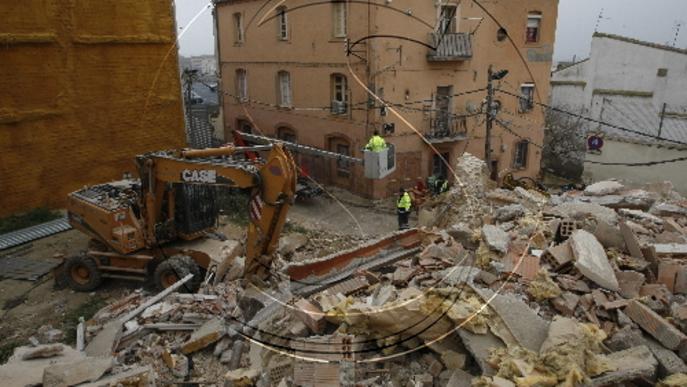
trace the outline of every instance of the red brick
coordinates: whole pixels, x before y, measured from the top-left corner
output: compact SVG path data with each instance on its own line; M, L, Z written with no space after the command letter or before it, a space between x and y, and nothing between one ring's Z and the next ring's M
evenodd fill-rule
M624 311L626 315L656 339L667 348L673 350L677 350L687 342L687 336L680 331L666 320L646 306L633 299Z
M677 273L674 291L675 294L687 294L687 266L683 266Z
M658 274L657 283L664 284L672 293L674 290L677 274L681 267L681 265L675 262L667 261L661 261L658 266Z
M315 333L322 333L326 324L323 311L317 306L313 304L306 299L301 299L294 304L296 314L311 331Z

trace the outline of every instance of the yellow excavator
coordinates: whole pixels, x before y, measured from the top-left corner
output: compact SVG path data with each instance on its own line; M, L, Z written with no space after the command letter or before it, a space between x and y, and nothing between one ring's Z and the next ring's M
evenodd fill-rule
M379 180L395 170L394 147L382 153L364 152L365 160L300 145L248 134L240 134L257 146L230 146L197 150L158 151L137 156L136 162L140 179L127 179L88 187L69 194L67 208L70 225L91 237L88 250L66 259L61 267L65 284L77 291L90 291L98 287L105 277L146 281L151 280L160 288L166 288L189 274L194 274L192 280L183 284L183 290L195 292L204 280L221 279L237 255L245 255L244 277L264 279L269 275L271 259L276 250L289 208L295 200L298 171L289 149L365 164L365 177ZM250 190L248 230L244 248L214 233L218 212L214 195L216 186ZM241 156L268 152L265 158Z
M93 238L88 251L65 260L63 268L67 285L76 290L87 291L93 290L107 277L145 280L151 277L159 287L165 288L189 274L194 274L193 279L185 285L188 291L195 291L205 277L203 272L216 271L227 257L221 254L235 244L207 237L215 228L218 210L213 197L213 186L250 189L250 220L245 247L245 274L256 274L267 269L261 266L260 257L274 253L289 208L294 200L297 171L291 155L279 144L241 149L235 146L198 150L162 151L140 155L136 159L140 180L129 179L88 187L69 194L67 208L70 225ZM257 151L268 150L267 159L260 161L246 161L231 156L245 150Z

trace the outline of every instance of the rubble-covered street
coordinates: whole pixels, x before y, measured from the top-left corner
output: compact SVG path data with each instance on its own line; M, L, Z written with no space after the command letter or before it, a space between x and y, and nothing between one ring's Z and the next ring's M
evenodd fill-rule
M583 190L551 195L518 187L513 191L492 187L483 162L466 153L455 167L460 181L454 188L428 202L420 212L420 229L367 238L306 229L292 232L282 238L280 253L265 284L251 284L231 269L223 280L209 280L197 294L175 293L184 280L164 291L124 290L74 331L76 346L63 345L65 332L47 328L35 332L0 369L0 377L11 385L119 385L336 386L340 385L437 386L576 386L643 385L684 386L687 379L687 265L683 261L687 254L687 202L666 183L630 189L615 181L598 182Z

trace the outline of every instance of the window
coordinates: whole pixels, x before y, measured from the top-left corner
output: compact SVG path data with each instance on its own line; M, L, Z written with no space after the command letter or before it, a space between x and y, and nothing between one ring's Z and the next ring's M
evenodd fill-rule
M442 6L441 9L439 28L439 33L456 33L457 31L456 24L457 6Z
M521 87L520 108L520 112L527 112L533 109L534 103L534 84L522 84Z
M348 112L348 108L347 104L348 96L347 80L345 76L341 74L333 74L331 77L331 87L332 99L331 112L334 114L345 114Z
M537 12L531 12L528 16L526 34L526 43L535 43L539 41L540 30L540 26L542 17L541 13Z
M514 157L513 166L514 168L523 169L527 167L527 163L529 142L528 140L523 140L516 143L514 153Z
M278 80L278 101L279 106L284 107L292 107L291 88L291 83L290 76L289 72L285 71L280 71L277 76Z
M340 176L345 177L349 176L350 172L350 162L346 160L337 160L337 174ZM336 153L343 155L349 156L350 148L348 144L343 144L339 143L336 147Z
M291 128L285 127L280 127L277 131L277 137L281 140L288 142L295 143L297 142L297 138L295 132Z
M508 34L507 30L503 28L499 28L499 29L497 32L497 39L500 43L501 42L507 39L508 35Z
M668 69L666 68L659 68L657 72L657 76L660 77L666 77L668 74Z
M284 41L288 40L288 28L287 11L287 7L282 6L277 9L278 18L277 16L278 26L278 38Z
M247 74L245 69L236 69L236 93L238 100L245 103L248 99L248 91L247 78Z
M234 16L235 38L235 43L243 43L244 41L244 34L243 21L242 14L240 13L234 13L233 18Z
M347 16L346 3L343 1L335 1L332 3L333 9L333 36L337 38L343 38L347 36Z
M237 127L238 131L245 133L252 133L252 126L249 121L241 119L237 119Z
M432 160L432 176L445 180L449 175L448 167L447 165L450 161L450 153L441 153L441 155L434 154Z

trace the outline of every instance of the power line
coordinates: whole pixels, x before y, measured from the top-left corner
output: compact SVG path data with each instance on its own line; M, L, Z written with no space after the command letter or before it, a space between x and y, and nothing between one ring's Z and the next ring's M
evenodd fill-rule
M497 118L496 117L495 121L497 124L513 135L521 140L526 140L530 144L537 148L541 149L545 148L541 145L533 142L529 139L517 133L512 129L508 127L508 124Z
M568 111L535 101L530 101L532 103L550 110L561 113L578 118L604 126L623 131L654 139L678 144L683 145L687 145L687 142L684 142L648 134L635 130L616 125ZM515 97L519 99L523 99L523 97L501 89L497 89L501 93Z
M687 161L687 156L683 157L665 160L648 162L634 163L610 162L601 162L588 160L583 161L586 163L599 165L610 166L651 166L665 164L673 163L683 161Z

